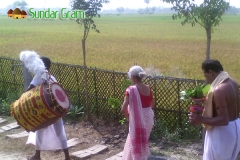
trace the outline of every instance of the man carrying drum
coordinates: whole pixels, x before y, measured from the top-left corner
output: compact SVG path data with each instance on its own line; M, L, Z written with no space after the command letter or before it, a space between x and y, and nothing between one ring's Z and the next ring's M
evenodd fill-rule
M29 160L41 160L40 155L40 151L43 150L54 150L63 149L65 156L65 160L70 160L70 158L67 144L67 140L65 131L62 118L61 117L58 121L51 125L44 128L40 129L35 132L29 132L29 136L26 144L32 144L36 146L36 150L34 155L28 157ZM36 76L35 75L27 90L28 91L32 89L37 86L41 85L44 81ZM51 60L47 57L40 57L43 62L45 66L47 71L50 69L51 64ZM51 74L50 79L50 81L55 82L56 82L56 80Z

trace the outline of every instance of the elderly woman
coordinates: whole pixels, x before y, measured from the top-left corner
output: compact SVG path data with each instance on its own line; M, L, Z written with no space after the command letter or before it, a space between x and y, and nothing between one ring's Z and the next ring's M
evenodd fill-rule
M143 69L139 66L134 66L129 69L128 75L133 85L126 89L125 96L121 111L124 115L129 121L129 133L124 147L123 156L123 160L147 160L150 155L150 151L148 141L152 128L154 124L154 114L152 110L153 104L153 98L151 89L149 86L142 83L142 79L146 76L146 74Z

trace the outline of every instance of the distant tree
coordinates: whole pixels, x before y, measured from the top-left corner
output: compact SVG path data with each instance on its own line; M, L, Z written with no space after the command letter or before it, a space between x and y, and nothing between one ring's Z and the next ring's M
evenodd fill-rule
M150 14L154 14L156 9L156 7L152 7L151 9L150 7Z
M155 12L156 8L154 7L150 7L152 8L146 8L145 10L145 14L153 14Z
M118 9L117 7L117 11L120 15L120 13L124 12L124 8L123 7L119 7Z
M226 13L231 14L236 14L240 12L240 9L233 6L231 6L228 10L227 12L226 10Z
M87 113L88 121L90 117L89 113L88 98L88 83L86 63L86 56L85 43L88 36L88 34L91 28L98 33L100 32L97 28L97 27L93 19L95 17L100 17L99 11L101 11L102 5L103 3L107 3L110 1L108 0L70 0L70 4L73 10L84 10L85 12L85 17L82 17L76 20L77 23L81 25L83 25L83 29L82 48L83 53L84 69L84 76L85 86L86 104L85 108Z
M151 0L145 0L144 1L147 5L148 8L148 4L149 4Z
M148 14L149 13L149 9L148 6L151 0L145 0L143 1L147 4L146 13Z
M21 10L25 10L26 8L26 6L28 6L27 2L24 0L20 0L22 1L19 0L17 2L16 0L13 4L14 8L20 8Z
M169 3L173 5L172 9L178 12L172 15L173 20L179 18L180 20L183 16L184 20L180 23L185 26L185 23L190 23L193 27L197 23L205 29L207 37L206 58L206 59L210 59L210 52L211 34L213 31L213 27L217 26L222 19L221 18L225 11L229 9L229 3L224 0L204 0L204 2L199 5L199 6L194 3L194 0L163 0L161 1Z
M144 9L141 8L136 11L140 14L144 14Z

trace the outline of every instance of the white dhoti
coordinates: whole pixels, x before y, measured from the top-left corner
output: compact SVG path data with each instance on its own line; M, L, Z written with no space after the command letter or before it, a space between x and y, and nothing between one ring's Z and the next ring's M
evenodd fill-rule
M62 118L58 120L58 121L51 125L42 129L38 130L35 132L30 132L29 135L28 139L26 143L27 144L32 144L36 146L36 150L53 150L66 149L68 148L67 144L67 140L65 131Z
M42 129L38 130L35 132L30 132L29 135L28 139L26 143L27 144L32 144L36 146L36 150L53 150L66 149L68 148L67 144L67 140L65 131L62 118L61 117L58 121L51 125ZM42 80L40 77L40 79L35 75L31 83L32 85L37 86L41 85L42 84ZM55 78L51 74L51 81L56 82L57 82Z
M237 120L229 122L227 126L214 126L213 129L209 130L206 131L204 146L204 149L203 160L236 160L237 157L240 150L240 121L238 118Z

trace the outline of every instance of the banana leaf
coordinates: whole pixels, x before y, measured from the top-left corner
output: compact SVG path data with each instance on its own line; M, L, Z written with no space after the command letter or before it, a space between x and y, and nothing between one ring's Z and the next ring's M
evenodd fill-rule
M202 89L203 93L203 95L206 95L210 89L210 84L207 85Z

